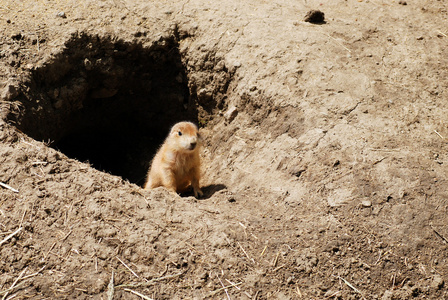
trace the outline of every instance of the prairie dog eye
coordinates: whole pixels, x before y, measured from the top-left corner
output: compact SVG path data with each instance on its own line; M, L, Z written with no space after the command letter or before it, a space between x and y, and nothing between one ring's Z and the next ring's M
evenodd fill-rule
M180 131L178 131L178 135L181 136L182 136L182 132Z

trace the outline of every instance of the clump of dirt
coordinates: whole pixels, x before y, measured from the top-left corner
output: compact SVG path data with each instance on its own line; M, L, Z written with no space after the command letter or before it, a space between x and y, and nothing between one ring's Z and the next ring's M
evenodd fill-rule
M325 23L325 15L322 11L316 10L312 10L308 12L307 13L304 18L304 21L316 24L321 24Z

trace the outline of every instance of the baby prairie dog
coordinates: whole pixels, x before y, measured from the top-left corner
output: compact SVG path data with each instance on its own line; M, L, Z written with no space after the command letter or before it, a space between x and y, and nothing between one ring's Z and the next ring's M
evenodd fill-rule
M199 154L201 141L196 125L190 122L179 122L173 126L168 136L155 156L152 162L147 176L147 180L144 187L146 189L150 189L162 186L167 188L172 191L177 192L184 192L190 185L193 187L194 195L197 198L203 194L200 188L200 158Z

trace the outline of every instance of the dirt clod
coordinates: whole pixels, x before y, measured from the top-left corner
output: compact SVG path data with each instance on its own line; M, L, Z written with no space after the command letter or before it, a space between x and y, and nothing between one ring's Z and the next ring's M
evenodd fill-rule
M304 20L306 22L307 22L315 24L321 24L325 22L325 15L322 11L318 10L311 10L305 15Z

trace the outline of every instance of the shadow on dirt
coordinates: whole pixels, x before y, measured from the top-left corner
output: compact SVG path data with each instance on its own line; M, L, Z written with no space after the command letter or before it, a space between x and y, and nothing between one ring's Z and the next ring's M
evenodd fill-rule
M203 193L203 196L198 199L201 200L205 200L210 198L216 193L222 190L228 189L227 188L227 186L222 184L213 184L202 187L201 189ZM181 197L187 197L194 196L193 190L191 187L189 190L185 192L180 194Z

